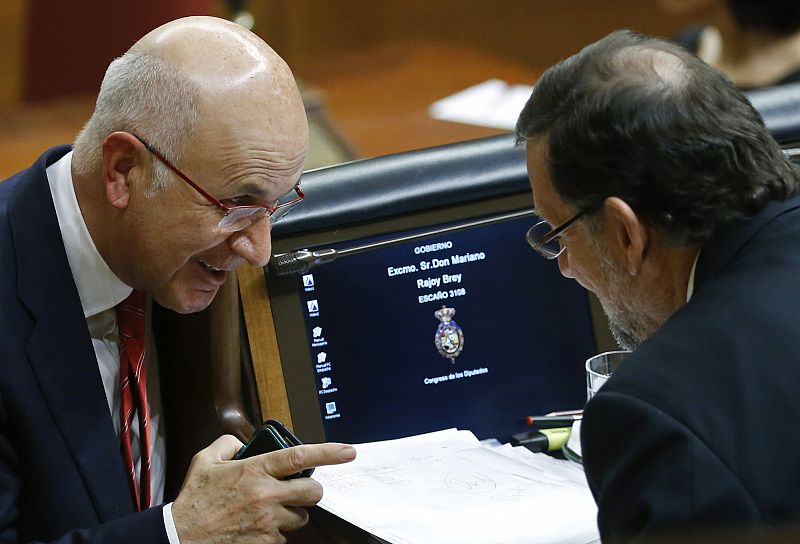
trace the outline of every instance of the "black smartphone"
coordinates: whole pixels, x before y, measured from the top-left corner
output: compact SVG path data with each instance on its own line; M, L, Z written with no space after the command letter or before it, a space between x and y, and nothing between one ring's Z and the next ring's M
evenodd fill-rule
M303 444L285 425L276 420L267 420L262 425L254 434L252 438L234 455L233 459L236 460L242 459ZM290 479L302 477L310 477L315 468L309 468L286 477L285 479Z

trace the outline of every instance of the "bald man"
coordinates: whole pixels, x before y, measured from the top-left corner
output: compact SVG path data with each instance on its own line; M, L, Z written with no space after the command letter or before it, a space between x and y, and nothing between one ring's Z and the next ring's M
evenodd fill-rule
M307 121L290 69L263 41L237 25L205 16L176 20L149 33L108 67L93 114L73 145L50 149L30 168L0 183L0 468L0 541L116 542L284 542L284 534L306 524L306 509L322 498L321 486L309 478L282 480L303 468L350 461L356 452L344 444L309 445L239 461L230 461L242 443L226 435L196 455L175 502L162 506L165 453L157 374L148 357L146 387L137 364L128 367L126 361L139 356L122 321L143 314L135 295L144 292L161 305L185 314L207 308L228 274L244 263L263 267L270 257L270 224L304 197L298 184L307 147Z

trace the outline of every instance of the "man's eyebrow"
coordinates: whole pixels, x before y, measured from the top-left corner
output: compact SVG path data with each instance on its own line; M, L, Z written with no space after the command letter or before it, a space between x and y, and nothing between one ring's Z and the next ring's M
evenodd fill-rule
M256 183L251 181L252 182L245 182L237 188L237 192L240 194L245 194L254 196L262 199L266 199L268 195L268 191L264 184L260 183Z

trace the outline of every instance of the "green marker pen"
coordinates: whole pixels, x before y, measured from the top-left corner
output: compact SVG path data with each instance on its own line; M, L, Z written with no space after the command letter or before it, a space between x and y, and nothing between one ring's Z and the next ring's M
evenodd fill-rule
M554 428L534 430L512 435L510 442L515 446L523 446L534 452L553 451L560 450L569 437L571 431L571 427L561 427L559 428Z

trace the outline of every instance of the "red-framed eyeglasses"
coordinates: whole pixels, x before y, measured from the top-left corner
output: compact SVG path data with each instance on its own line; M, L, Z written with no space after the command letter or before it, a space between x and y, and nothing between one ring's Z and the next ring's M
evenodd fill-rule
M294 205L302 201L305 196L298 183L294 188L295 197L281 202L279 198L273 206L263 205L246 205L228 206L212 196L199 185L182 172L157 150L140 137L133 134L144 146L152 154L162 163L210 202L222 210L224 214L218 225L219 229L226 232L238 232L267 215L272 225L287 214Z

